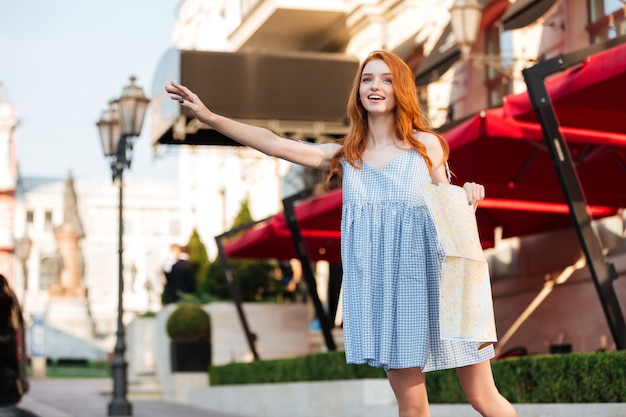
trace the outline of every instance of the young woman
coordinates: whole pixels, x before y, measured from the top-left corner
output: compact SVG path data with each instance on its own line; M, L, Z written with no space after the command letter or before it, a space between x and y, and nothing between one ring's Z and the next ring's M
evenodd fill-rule
M334 177L341 179L343 200L341 229L343 276L343 306L345 350L347 363L364 363L385 369L398 403L400 417L430 416L424 372L455 367L469 402L483 416L506 417L518 415L510 403L499 394L494 382L489 361L494 355L493 347L478 349L480 342L442 340L439 335L439 282L444 255L421 190L422 183L449 184L447 168L448 146L444 138L430 130L421 119L412 71L399 57L384 51L374 51L362 62L347 105L351 131L338 142L314 145L279 137L269 130L241 123L211 112L193 92L174 82L165 90L200 121L238 142L256 149L266 154L306 166L329 171L327 182ZM474 183L465 183L468 204L477 205L484 197L484 186Z

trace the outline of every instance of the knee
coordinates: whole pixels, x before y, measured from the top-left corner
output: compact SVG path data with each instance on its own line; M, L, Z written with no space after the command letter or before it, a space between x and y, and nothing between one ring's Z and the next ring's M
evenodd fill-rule
M429 412L429 407L428 403L417 403L413 402L413 403L402 405L399 404L398 410L399 412L399 417L413 417L430 416Z
M484 416L486 411L488 411L488 407L490 402L486 395L478 395L474 394L469 396L468 394L467 399L471 406L479 413Z
M502 417L517 417L517 413L513 407L498 391L487 395L474 394L467 397L467 399L471 406L482 416L489 417L493 416Z

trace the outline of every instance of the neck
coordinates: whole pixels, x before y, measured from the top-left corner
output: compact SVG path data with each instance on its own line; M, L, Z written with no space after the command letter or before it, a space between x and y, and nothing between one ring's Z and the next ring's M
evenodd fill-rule
M366 141L372 146L378 146L396 142L394 126L394 119L393 115L388 114L384 115L374 116L370 115L368 121L368 133Z

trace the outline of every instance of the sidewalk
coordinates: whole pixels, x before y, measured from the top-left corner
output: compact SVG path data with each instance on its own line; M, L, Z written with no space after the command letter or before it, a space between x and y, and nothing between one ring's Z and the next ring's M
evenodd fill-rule
M112 382L111 378L79 379L47 379L30 379L30 389L19 404L19 408L35 414L39 417L105 417L108 413L108 404L111 398ZM160 401L134 401L132 405L132 415L137 417L238 417L237 415L208 411L185 405L169 403Z

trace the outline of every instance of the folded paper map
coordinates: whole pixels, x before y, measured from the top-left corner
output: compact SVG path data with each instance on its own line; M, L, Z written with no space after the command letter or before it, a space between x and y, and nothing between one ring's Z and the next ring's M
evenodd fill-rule
M424 195L438 234L446 255L443 265L440 293L440 317L441 337L445 339L468 340L481 342L480 348L497 342L489 270L481 245L473 206L468 204L466 191L458 186L443 184L438 186L433 184L423 184Z

